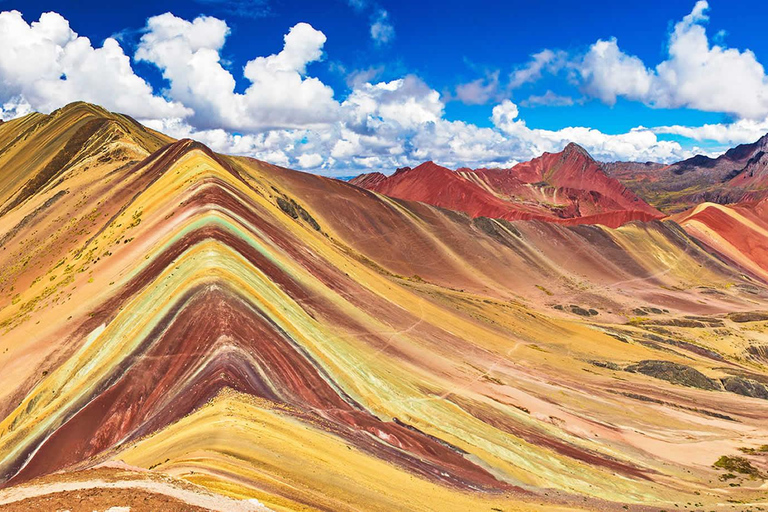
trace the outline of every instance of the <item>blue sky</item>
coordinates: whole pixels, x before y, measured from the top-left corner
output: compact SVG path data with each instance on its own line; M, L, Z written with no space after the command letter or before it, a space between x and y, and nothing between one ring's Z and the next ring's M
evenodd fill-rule
M46 111L75 98L94 101L128 113L175 136L192 136L222 151L248 154L281 164L329 174L344 174L373 169L388 171L429 158L449 166L508 165L546 150L555 151L572 138L600 158L672 161L699 152L716 153L736 143L752 141L768 130L768 81L761 63L768 62L768 45L761 24L761 3L742 1L737 10L727 1L651 1L627 5L606 1L574 3L561 0L538 2L342 0L325 1L283 0L152 2L66 2L0 0L8 35L19 33L0 48L0 113L6 119L31 109ZM112 81L88 79L113 66L121 79ZM77 35L89 38L87 51L75 42ZM47 11L57 15L34 27ZM28 69L28 61L39 62L39 70ZM290 49L284 36L293 33Z

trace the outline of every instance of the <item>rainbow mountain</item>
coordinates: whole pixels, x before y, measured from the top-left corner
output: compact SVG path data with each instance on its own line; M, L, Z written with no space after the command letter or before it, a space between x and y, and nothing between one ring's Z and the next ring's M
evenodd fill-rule
M0 507L4 510L233 510L449 510L654 510L690 507L733 511L762 505L768 461L768 207L759 202L727 206L706 203L670 219L643 202L647 216L608 226L474 215L379 193L337 180L294 171L249 158L220 155L192 140L175 140L94 105L76 102L49 115L33 114L0 124L0 449ZM604 195L614 192L641 205L632 193L609 182Z

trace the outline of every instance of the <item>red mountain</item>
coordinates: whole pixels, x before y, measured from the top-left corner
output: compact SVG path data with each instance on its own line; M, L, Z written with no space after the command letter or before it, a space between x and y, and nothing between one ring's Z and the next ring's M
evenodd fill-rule
M768 198L760 201L743 202L729 205L722 205L711 203L703 203L688 211L671 217L685 228L688 233L693 235L729 260L750 271L763 279L768 279Z
M615 179L608 177L597 162L580 146L570 142L561 153L545 153L540 157L518 165L508 170L479 170L474 173L500 194L519 197L532 192L555 204L559 202L570 205L574 211L572 215L562 215L566 217L581 217L620 210L629 211L640 211L653 215L660 215L657 210L643 201Z
M483 216L510 220L529 219L534 218L535 212L512 204L496 196L458 173L429 161L414 168L399 168L392 176L377 180L379 173L360 175L349 182L351 183L395 198L418 201L445 208L462 211L474 217Z
M547 153L529 162L521 163L510 169L482 169L474 170L463 168L455 172L429 161L415 168L402 168L388 178L379 173L363 174L351 180L352 184L396 198L418 201L466 213L473 217L481 216L511 220L535 219L572 224L590 223L616 227L632 220L649 220L662 217L661 213L638 197L619 182L605 174L600 165L580 146L570 143L561 153Z
M362 174L349 181L360 187L365 188L370 188L375 186L379 183L387 179L387 176L379 172L371 172L373 173Z

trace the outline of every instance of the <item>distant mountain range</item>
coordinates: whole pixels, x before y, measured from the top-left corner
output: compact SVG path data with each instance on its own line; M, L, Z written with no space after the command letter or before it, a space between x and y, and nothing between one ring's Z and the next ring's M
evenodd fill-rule
M424 202L445 208L464 212L473 217L480 216L510 220L543 220L567 224L600 224L615 227L631 220L649 220L664 217L662 213L641 199L617 180L608 176L599 164L581 146L571 143L560 153L547 153L529 162L521 163L510 169L460 169L455 172L429 161L415 168L398 169L392 176L387 177L380 173L364 174L352 179L350 183L393 197Z
M483 216L513 220L540 220L570 224L599 224L615 227L634 220L649 220L689 209L703 202L725 204L757 200L768 197L768 134L755 143L741 145L728 151L718 158L698 156L670 165L654 163L620 162L603 163L595 161L582 147L570 142L561 153L545 153L541 156L508 169L459 169L455 171L427 162L417 167L399 169L389 177L379 172L360 175L350 180L352 184L394 197L425 202L433 205L464 212L473 217Z
M675 213L692 207L703 202L711 202L725 204L758 200L768 197L768 134L754 143L740 145L715 158L700 155L671 165L626 163L601 164L607 174L619 180L641 197L661 210L668 213Z

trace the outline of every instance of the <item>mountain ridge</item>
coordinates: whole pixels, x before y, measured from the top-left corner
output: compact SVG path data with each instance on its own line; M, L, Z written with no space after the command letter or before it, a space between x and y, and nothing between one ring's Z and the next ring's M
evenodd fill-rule
M454 171L426 162L413 169L407 168L399 170L387 178L382 173L364 174L352 179L350 183L387 195L403 199L414 200L464 212L474 217L482 216L515 220L540 220L573 224L584 223L602 223L612 228L633 220L650 220L664 216L617 181L607 176L585 149L571 142L561 153L547 153L529 162L519 164L510 169L484 169L472 170L464 168Z
M679 213L689 209L702 202L714 202L720 204L733 204L745 201L752 201L768 197L768 176L764 174L765 161L759 161L759 155L768 151L768 133L753 143L739 145L714 158L703 155L697 155L683 161L664 166L656 165L643 169L631 163L615 163L603 165L607 172L621 181L646 200L669 214Z

